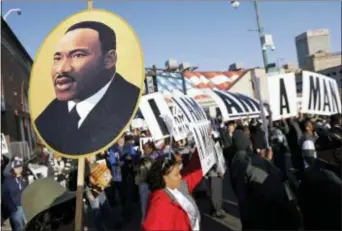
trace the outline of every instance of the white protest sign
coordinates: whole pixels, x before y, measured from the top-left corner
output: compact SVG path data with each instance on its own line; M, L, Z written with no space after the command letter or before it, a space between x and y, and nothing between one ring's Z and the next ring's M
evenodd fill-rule
M189 123L196 122L205 121L209 120L208 119L205 112L195 100L187 96L173 96L172 99L176 106L177 106L181 109L185 116L185 117Z
M8 147L7 142L3 133L1 133L1 155L6 154L10 153L9 152L9 151Z
M187 138L190 132L189 123L184 114L182 110L176 105L175 104L172 108L172 114L174 123L173 126L173 131L172 135L175 141L178 141Z
M268 79L269 99L270 108L272 112L272 120L279 120L283 118L295 117L298 113L297 108L297 99L296 84L295 77L294 73L287 73L289 74L284 74L268 76Z
M212 90L208 89L209 90L203 90L203 93L207 95L212 98L217 105L220 111L222 116L222 120L225 121L229 121L229 114L227 108L223 99L216 93ZM215 110L216 111L216 108L214 108ZM213 110L212 108L211 110ZM214 113L216 114L216 112Z
M301 112L304 113L320 115L327 115L327 116L338 113L342 113L341 104L341 100L336 80L326 76L316 73L306 71L302 71L302 79L303 83Z
M223 121L228 121L238 119L245 117L254 118L260 116L260 106L258 102L254 99L242 94L238 93L225 92L218 90L213 90L217 97L212 97L219 107L221 112Z
M200 158L203 175L207 175L206 174L212 167L216 162L216 156L215 152L214 143L211 136L209 128L210 128L210 121L205 121L207 122L202 122L192 123L191 126L191 131L194 137L199 156Z
M42 177L43 178L49 177L48 176L48 167L47 167L43 165L41 165L29 163L28 166L28 167L36 179L40 178L39 177L38 175L40 174Z
M177 106L182 110L186 119L190 125L190 130L195 140L198 151L202 169L203 175L207 173L216 162L215 152L213 142L211 142L211 125L204 111L195 100L187 96L175 96L171 98Z
M166 124L163 118L163 116L167 117L172 119L172 115L170 110L165 100L163 95L160 93L154 93L143 96L141 99L139 107L141 112L150 131L152 136L155 140L159 140L169 136L170 133ZM173 121L170 122L174 123Z
M217 163L216 171L221 174L225 174L227 167L223 153L223 151L219 142L216 142L215 145L215 151L217 160L216 165Z
M146 125L145 121L141 118L136 118L132 120L131 125L132 129L140 129L146 127Z

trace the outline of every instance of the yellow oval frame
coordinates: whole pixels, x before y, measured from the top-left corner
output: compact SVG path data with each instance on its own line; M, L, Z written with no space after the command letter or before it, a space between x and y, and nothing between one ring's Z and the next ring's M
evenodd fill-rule
M98 154L110 148L123 134L127 129L131 121L134 117L138 109L141 96L143 92L143 87L145 75L144 60L143 53L140 41L133 28L121 17L109 11L101 9L92 9L80 11L70 16L65 19L52 29L41 45L35 58L30 75L29 86L29 107L32 126L40 141L47 147L54 152L59 154L64 157L74 159L82 158ZM139 88L139 96L132 114L128 122L113 140L108 144L94 152L88 153L81 155L76 155L61 153L53 149L41 136L34 122L37 117L43 112L46 107L55 97L55 93L51 82L51 78L46 78L47 80L42 82L50 82L44 85L40 80L45 77L36 77L39 76L45 76L45 72L49 71L48 75L50 76L52 61L48 65L47 60L52 60L53 54L49 49L52 50L50 43L57 45L57 42L60 38L71 25L83 21L89 21L89 20L101 22L107 25L115 30L118 47L117 50L118 55L117 68L124 78L125 79ZM134 40L136 52L126 53L126 59L125 56L125 52L120 53L120 44L132 44L132 40ZM132 60L136 61L136 66L140 66L140 68L132 68ZM122 35L122 30L126 33L131 33L131 36L126 36ZM46 68L41 68L42 63L46 63ZM139 76L139 69L141 70L139 82L136 77ZM51 54L51 59L45 58ZM125 51L127 50L127 46L123 46ZM47 94L51 94L46 97L44 90ZM44 73L41 69L46 69ZM38 93L33 93L39 90ZM133 55L138 53L140 55ZM121 61L126 60L125 63ZM49 96L51 100L49 102ZM134 56L133 58L129 56ZM42 94L43 87L44 89Z

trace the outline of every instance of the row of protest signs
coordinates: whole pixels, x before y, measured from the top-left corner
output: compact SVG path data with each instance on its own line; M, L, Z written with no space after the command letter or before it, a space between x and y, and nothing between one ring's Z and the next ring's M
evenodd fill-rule
M216 162L216 155L214 145L211 136L211 125L203 109L193 98L186 96L174 96L171 98L173 103L171 109L165 100L163 95L160 93L154 93L142 97L140 104L140 110L142 113L148 126L152 136L155 140L162 139L168 136L172 135L172 138L176 141L187 138L192 133L197 146L203 173L205 175Z
M171 106L166 102L164 96L160 93L153 93L142 97L139 108L143 115L154 140L162 139L171 135L176 142L186 138L190 135L194 137L199 153L203 171L205 173L217 162L219 163L217 154L215 152L215 146L212 142L210 121L204 110L193 98L183 95L171 97L172 102ZM336 81L323 75L306 71L303 71L302 76L303 87L301 100L303 105L298 109L297 99L296 80L295 74L291 73L268 76L267 82L269 91L268 103L272 112L272 119L275 120L297 116L298 112L322 115L329 115L337 113L341 113L341 100ZM225 92L216 89L212 90L201 90L214 100L220 112L223 121L239 119L246 117L251 118L259 117L261 113L260 105L258 101L250 97L239 93ZM268 115L268 111L264 111L264 115Z
M211 136L211 123L207 115L201 106L191 97L183 95L171 97L172 105L168 105L164 97L161 93L152 93L142 97L139 108L142 114L154 140L159 140L171 136L176 141L184 139L192 135L196 143L201 161L202 169L204 175L217 162L222 162L222 158L218 154L222 155L222 151L216 148ZM217 98L217 102L222 105L221 111L225 121L229 117L238 118L242 116L256 117L260 115L260 108L258 102L251 98L241 94L237 94L220 91L212 91L212 96Z
M298 112L319 115L323 115L327 116L332 114L341 113L341 98L336 80L320 74L307 71L302 71L302 81L303 85L301 98L297 98L297 83L295 73L290 73L267 76L268 98L264 100L269 102L268 103L272 112L272 120L278 120L297 116ZM239 93L225 92L217 90L203 90L201 91L211 97L215 102L221 113L223 121L233 120L247 117L251 118L260 116L261 112L259 102L254 99ZM298 101L301 101L301 108L298 107ZM264 115L268 115L267 111L264 110Z
M212 167L216 163L221 172L225 171L222 157L223 154L221 149L218 149L212 139L211 133L212 129L210 120L204 110L193 98L184 95L174 96L171 97L172 105L168 105L164 97L161 93L154 93L143 96L140 102L139 108L154 140L159 140L171 136L176 141L185 139L191 135L194 139L197 146L202 168L203 174L206 174ZM244 117L254 118L260 116L260 108L259 104L256 100L242 94L226 92L216 90L212 91L207 91L207 94L214 98L219 106L224 121Z

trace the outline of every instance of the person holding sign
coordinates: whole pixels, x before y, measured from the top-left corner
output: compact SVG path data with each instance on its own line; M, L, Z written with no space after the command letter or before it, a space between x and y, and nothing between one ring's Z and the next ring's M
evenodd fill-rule
M51 75L56 97L43 111L34 122L41 136L49 146L60 153L78 155L92 153L109 144L123 129L132 115L139 97L140 89L126 80L117 71L116 64L118 59L117 52L116 34L114 30L102 22L94 21L82 21L69 27L59 41L53 56Z
M147 211L146 218L142 225L143 230L200 230L200 212L194 200L191 195L194 189L202 179L203 175L197 150L188 166L184 168L183 174L181 174L181 162L177 160L175 156L171 155L165 155L155 161L152 166L147 177L147 182L151 191L149 202L149 206Z
M87 168L89 175L86 180L89 182L87 186L88 190L86 191L85 196L88 202L89 207L89 211L93 218L95 226L98 231L105 231L109 229L114 226L113 219L109 218L113 213L113 211L106 196L105 189L109 187L109 184L112 178L109 170L107 167L105 160L100 161L96 161L96 156L92 156L87 158Z
M157 149L154 143L154 142L149 141L143 145L143 147L144 155L145 155L153 159L154 160L158 158L163 155L163 152L162 151Z
M342 201L341 196L342 190L341 167L342 159L342 137L332 131L326 131L326 133L321 135L316 141L317 151L317 157L314 161L311 167L305 169L303 173L300 185L298 191L298 203L303 215L303 228L306 230L341 230L341 209Z
M2 186L2 204L3 202L5 207L9 212L9 218L11 227L13 231L21 231L24 227L26 223L26 219L25 214L22 207L21 198L23 192L28 185L28 181L23 175L23 160L18 157L14 157L10 163L11 167L11 176L6 177Z
M232 185L238 200L239 206L241 223L244 230L298 230L300 223L300 217L296 208L292 202L293 198L291 190L284 184L282 176L279 169L275 167L272 161L272 150L267 148L266 158L254 153L250 147L250 139L240 130L236 130L233 136L233 146L235 150L235 154L232 163L231 171Z

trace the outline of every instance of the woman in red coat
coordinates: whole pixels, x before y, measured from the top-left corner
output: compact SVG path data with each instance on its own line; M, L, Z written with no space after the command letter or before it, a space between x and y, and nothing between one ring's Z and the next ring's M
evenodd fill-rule
M200 213L195 201L191 195L193 190L203 177L197 150L188 166L181 172L181 162L177 156L170 156L166 155L155 161L151 168L147 178L147 182L151 192L149 199L149 203L146 217L142 225L142 230L149 231L173 230L182 231L199 230L200 226Z

